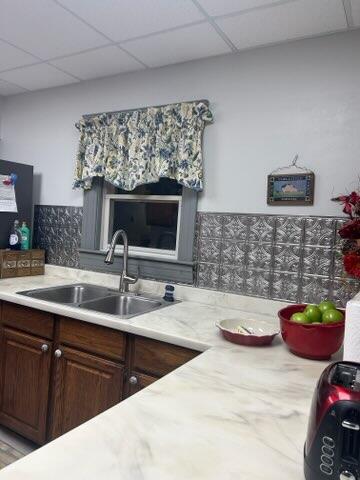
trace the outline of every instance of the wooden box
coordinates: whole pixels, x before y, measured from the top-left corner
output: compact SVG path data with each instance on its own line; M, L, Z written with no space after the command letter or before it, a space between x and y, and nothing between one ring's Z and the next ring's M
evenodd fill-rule
M17 275L18 277L23 276L30 276L31 274L31 252L30 250L28 251L21 251L17 252Z
M32 249L34 250L30 250L31 254L31 274L32 276L37 275L44 275L45 267L45 252L44 250L36 249Z
M0 278L10 278L26 276L43 275L45 267L45 251L37 249L22 251L0 250Z
M0 278L8 278L17 277L17 264L18 252L14 251L0 250Z

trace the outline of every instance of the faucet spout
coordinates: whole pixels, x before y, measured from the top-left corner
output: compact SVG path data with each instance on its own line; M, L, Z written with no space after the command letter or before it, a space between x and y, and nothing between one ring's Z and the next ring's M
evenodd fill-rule
M137 282L137 277L134 277L128 274L128 239L127 235L125 231L119 228L114 234L111 241L110 247L108 251L104 260L105 264L113 264L114 260L115 249L119 238L121 235L122 239L124 248L123 255L123 268L122 272L120 276L120 280L119 291L122 293L129 291L129 284L133 284Z
M114 256L110 249L109 249L104 260L104 263L108 265L113 264L113 256Z

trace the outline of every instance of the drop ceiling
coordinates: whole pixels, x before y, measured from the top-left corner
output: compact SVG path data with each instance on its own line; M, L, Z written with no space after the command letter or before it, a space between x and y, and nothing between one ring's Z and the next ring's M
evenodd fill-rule
M25 0L0 0L0 95L4 96L79 82L85 80L193 60L296 39L321 35L360 27L360 0Z

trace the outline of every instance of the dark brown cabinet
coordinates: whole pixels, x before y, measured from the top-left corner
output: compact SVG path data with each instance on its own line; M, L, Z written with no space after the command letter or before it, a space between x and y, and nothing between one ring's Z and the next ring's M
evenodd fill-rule
M129 347L129 372L125 394L126 396L130 396L153 383L160 378L186 363L199 354L199 352L159 341L140 336L131 336L128 343Z
M130 360L131 366L131 370L142 371L146 373L149 373L159 378L169 373L192 359L200 353L198 352L178 346L140 336L133 336L131 342L130 351L131 349L131 356Z
M129 374L127 392L127 396L130 396L147 387L160 378L144 374L139 372L134 371Z
M122 398L122 391L124 380L124 367L112 361L102 358L61 345L55 351L53 386L52 418L50 435L51 439L55 438L83 423L109 408L120 402Z
M0 340L1 344L0 361L0 424L6 426L39 444L51 440L76 427L118 403L123 399L139 391L198 355L195 351L140 336L126 334L120 331L65 317L60 317L41 311L6 302L0 303L1 319Z
M0 394L0 423L38 443L44 443L46 439L46 432L51 360L52 343L47 340L3 327L1 334L1 371Z

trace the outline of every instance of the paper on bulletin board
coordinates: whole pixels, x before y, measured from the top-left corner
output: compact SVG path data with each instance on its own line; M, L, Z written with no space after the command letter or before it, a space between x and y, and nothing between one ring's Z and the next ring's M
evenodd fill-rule
M5 175L0 175L0 212L11 212L16 213L18 212L17 207L15 190L15 186L11 184L12 185L6 185L2 182L9 177Z

